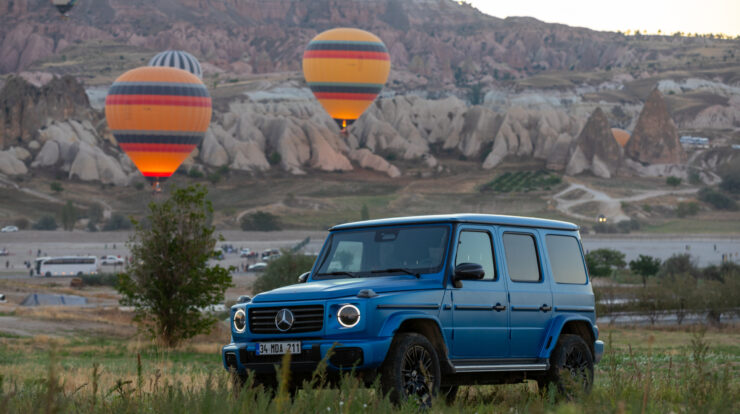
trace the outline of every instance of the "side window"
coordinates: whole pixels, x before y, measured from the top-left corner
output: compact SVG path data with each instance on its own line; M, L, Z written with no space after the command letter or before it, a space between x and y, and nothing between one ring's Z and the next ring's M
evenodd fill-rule
M491 239L488 233L477 231L462 231L459 236L457 253L455 263L456 266L461 263L473 263L480 264L483 268L485 272L483 280L496 280L495 271L492 254L492 246Z
M532 235L511 233L504 233L503 240L508 272L510 279L517 282L539 282L541 277L536 248L535 241Z
M361 268L363 253L363 243L358 241L342 241L337 244L336 250L327 269L328 272L341 271L358 272Z
M571 236L551 235L546 235L546 242L553 277L556 283L575 284L585 284L587 279L580 246L576 238Z

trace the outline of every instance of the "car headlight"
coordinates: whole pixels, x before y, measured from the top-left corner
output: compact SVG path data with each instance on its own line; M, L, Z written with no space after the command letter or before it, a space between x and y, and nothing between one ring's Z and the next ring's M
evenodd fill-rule
M246 327L246 315L244 311L245 310L240 309L236 311L236 312L233 319L233 324L234 328L238 333L242 333L245 331Z
M355 326L359 323L360 319L360 313L359 309L355 306L351 304L346 304L341 306L337 313L337 318L340 325L346 328L350 328Z

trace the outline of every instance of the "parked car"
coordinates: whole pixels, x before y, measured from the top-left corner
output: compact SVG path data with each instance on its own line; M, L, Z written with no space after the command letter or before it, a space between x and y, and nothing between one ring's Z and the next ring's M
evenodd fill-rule
M267 263L263 262L259 262L248 266L248 271L255 272L261 272L265 270L268 265Z
M1 293L0 294L0 303L5 303L7 302L6 297L6 295Z
M124 265L125 262L124 259L113 255L109 255L105 256L102 256L100 262L101 265Z
M236 253L236 251L235 247L231 244L224 244L222 245L221 246L221 250L225 253L229 254Z
M7 248L4 248L0 249L0 256L8 256L9 254L9 250L8 252Z
M12 226L12 225L10 226L6 226L1 229L0 228L0 232L4 233L13 232L18 232L19 230L17 226Z
M231 308L232 343L222 347L223 366L244 381L251 370L256 382L272 388L278 383L274 367L285 353L291 352L291 389L298 388L328 354L328 373L357 372L368 385L379 375L382 390L395 402L412 397L427 405L432 396L442 393L453 400L459 385L514 383L533 378L543 387L554 383L556 391L574 396L574 385L588 392L594 379L594 366L602 356L604 345L598 338L593 290L588 276L577 225L560 221L492 215L441 215L377 220L339 225L332 228L312 270L300 276L298 284L264 292Z
M240 257L245 258L249 258L251 254L251 249L247 248L242 248L240 251Z

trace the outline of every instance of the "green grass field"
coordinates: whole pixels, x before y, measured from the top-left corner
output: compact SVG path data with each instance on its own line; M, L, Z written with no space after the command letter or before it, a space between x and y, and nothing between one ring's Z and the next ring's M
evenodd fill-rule
M163 413L198 412L291 413L419 412L419 408L411 401L396 408L374 388L361 388L355 378L348 374L338 389L328 389L318 384L307 390L299 391L292 400L282 388L273 399L259 387L235 391L226 372L222 369L218 342L196 342L174 351L163 351L146 342L90 337L69 339L38 336L34 338L0 337L0 412L98 412L103 413L152 412ZM607 343L606 354L596 370L596 381L591 394L578 396L572 401L562 400L552 393L540 392L533 381L515 385L463 387L453 405L447 405L442 398L436 399L430 411L436 413L543 412L566 413L593 412L640 412L651 413L684 412L731 413L740 411L740 335L736 328L726 327L703 334L688 330L602 329L602 337Z

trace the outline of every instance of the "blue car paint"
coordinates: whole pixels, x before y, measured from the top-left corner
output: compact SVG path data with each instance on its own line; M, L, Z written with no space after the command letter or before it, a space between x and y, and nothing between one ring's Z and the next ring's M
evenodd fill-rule
M394 334L405 321L420 319L435 324L444 339L448 355L439 356L452 361L479 358L535 358L546 360L556 345L559 334L567 323L579 321L589 324L594 332L594 361L598 362L603 352L603 342L598 340L598 330L595 325L594 302L590 279L583 285L560 285L552 281L544 238L547 234L568 235L580 239L577 225L559 221L506 216L464 214L460 215L428 216L375 220L334 226L318 257L325 255L332 234L371 227L403 227L447 223L452 228L442 270L438 273L422 274L419 279L410 275L394 275L366 278L316 279L320 259L314 264L307 283L288 286L257 295L250 303L234 305L231 310L232 343L223 348L222 357L227 370L226 353L245 348L254 351L259 341L301 340L303 351L319 347L322 359L331 348L358 347L363 350L363 364L353 368L358 370L378 368L384 361ZM324 324L321 331L295 334L291 333L262 335L250 333L249 328L241 334L234 330L233 316L237 309L267 306L324 304ZM494 256L497 281L465 281L462 288L453 288L451 280L459 232L465 228L489 232L494 244ZM542 281L534 283L512 282L507 273L502 237L507 232L529 233L535 238ZM347 302L359 307L362 317L357 326L350 328L340 327L336 319L336 309ZM474 309L460 309L462 305L483 308L501 303L507 309L495 317L497 322L480 327L482 318L492 314ZM542 312L515 308L539 306L541 302L551 305L552 311ZM378 295L370 298L358 298L357 293L370 288ZM246 367L238 360L237 371L243 372Z

